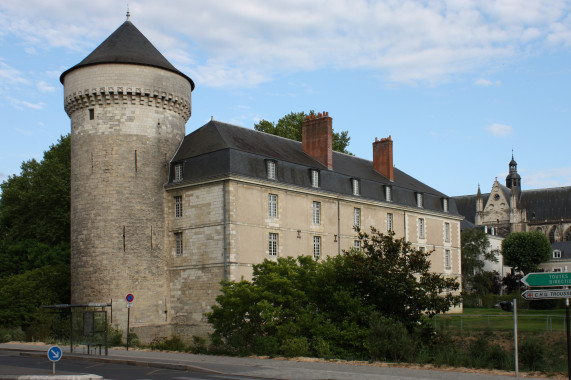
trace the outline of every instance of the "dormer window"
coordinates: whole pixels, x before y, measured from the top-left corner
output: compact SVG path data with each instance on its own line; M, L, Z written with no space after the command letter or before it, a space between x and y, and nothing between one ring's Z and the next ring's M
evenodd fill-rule
M561 251L559 250L554 250L553 253L553 258L557 259L561 258L562 254L561 256Z
M180 181L182 181L183 177L183 165L181 164L175 164L174 171L175 171L174 176L174 180L175 182Z
M351 180L352 184L352 191L353 195L360 195L360 184L358 179L353 179Z
M311 183L312 187L317 188L319 188L319 171L314 169L312 169L311 172Z
M384 187L385 191L385 200L388 202L392 202L392 190L391 186L386 186Z
M442 201L443 211L445 212L449 212L448 200L447 198L443 198Z
M423 194L421 193L416 193L416 197L417 207L423 208Z
M266 163L267 179L274 180L276 180L276 163L275 161L267 160Z

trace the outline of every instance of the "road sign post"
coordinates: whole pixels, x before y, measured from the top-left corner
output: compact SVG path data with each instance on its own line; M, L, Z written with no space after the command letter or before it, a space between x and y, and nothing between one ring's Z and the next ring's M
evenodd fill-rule
M54 376L55 374L55 363L61 359L62 355L62 349L57 346L53 346L48 349L47 354L48 359L52 362L52 369Z
M567 272L543 272L539 273L529 273L520 280L525 285L531 287L538 287L559 286L565 288L555 289L541 289L527 290L522 293L522 297L529 300L552 299L566 299L566 331L567 343L568 365L568 379L571 380L571 343L570 320L570 313L569 298L571 298L571 273Z
M127 304L127 309L128 313L127 318L128 316L127 324L126 343L126 351L128 351L129 347L129 341L130 321L130 310L132 306L132 304L134 300L134 295L132 294L127 294L126 298Z

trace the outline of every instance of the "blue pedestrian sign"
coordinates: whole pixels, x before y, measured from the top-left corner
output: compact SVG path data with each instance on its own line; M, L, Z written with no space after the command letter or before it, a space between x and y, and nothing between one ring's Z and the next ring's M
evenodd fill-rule
M62 356L62 350L60 347L56 346L53 346L49 348L47 354L49 360L53 362L56 362L60 360Z

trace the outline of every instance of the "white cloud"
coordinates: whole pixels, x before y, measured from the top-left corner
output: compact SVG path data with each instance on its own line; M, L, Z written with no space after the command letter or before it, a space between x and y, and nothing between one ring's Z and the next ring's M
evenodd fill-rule
M350 68L374 70L390 81L404 83L437 83L449 80L452 76L485 68L499 59L508 62L545 47L571 46L571 2L563 0L539 0L531 2L516 0L497 0L485 2L477 0L394 1L390 0L283 0L279 2L260 0L242 0L238 2L171 0L168 7L161 3L148 0L140 0L131 6L131 21L180 69L188 67L202 84L216 87L254 85L272 79L276 72L330 68ZM24 40L29 48L38 50L57 47L89 52L125 20L112 0L83 3L79 6L71 0L48 2L41 0L30 0L26 2L4 2L0 7L0 29Z
M508 125L500 124L496 123L490 125L486 127L486 130L494 136L496 137L500 137L502 138L512 134L513 132L513 127Z
M14 130L19 133L27 136L32 136L34 133L32 131L26 130L19 128L15 128Z
M484 87L497 86L501 85L502 83L500 80L494 81L482 78L478 78L474 83L475 85Z
M556 187L560 187L568 185L571 181L571 166L566 168L543 169L536 172L526 173L522 173L525 178L525 186L529 188L537 188Z
M33 103L14 98L10 98L10 101L13 106L18 109L23 110L27 108L28 109L40 110L44 108L46 104L42 102L37 103Z
M0 61L0 82L2 87L7 85L22 84L28 82L20 71L10 66L1 60Z
M42 92L53 92L57 89L55 87L48 83L44 81L39 81L36 86L37 86L38 90Z

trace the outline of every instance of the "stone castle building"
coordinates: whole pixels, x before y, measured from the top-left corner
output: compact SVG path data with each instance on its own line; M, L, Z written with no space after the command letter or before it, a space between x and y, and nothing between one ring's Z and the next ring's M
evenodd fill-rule
M460 277L460 215L452 199L406 174L393 166L393 140L389 137L373 142L373 161L332 151L332 119L326 112L304 121L302 143L213 120L185 137L185 125L191 114L191 94L194 82L170 64L128 19L84 60L61 75L65 95L64 104L71 121L72 167L72 258L72 303L113 302L113 323L126 328L126 294L135 295L129 324L144 342L157 337L176 335L186 338L208 332L204 316L215 302L221 280L251 279L253 264L283 256L312 255L318 259L360 246L353 228L374 226L383 231L394 231L398 237L404 237L416 247L432 251L432 271Z

